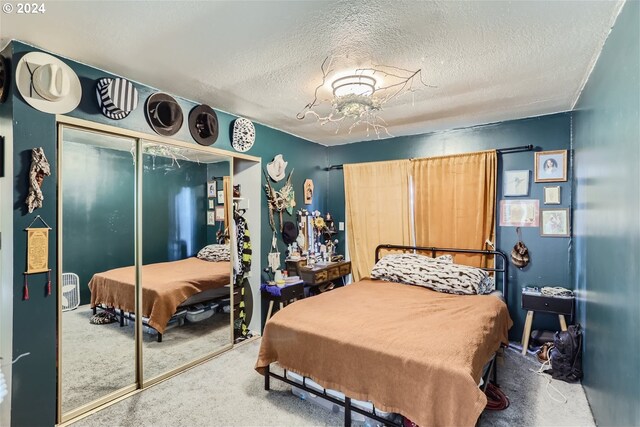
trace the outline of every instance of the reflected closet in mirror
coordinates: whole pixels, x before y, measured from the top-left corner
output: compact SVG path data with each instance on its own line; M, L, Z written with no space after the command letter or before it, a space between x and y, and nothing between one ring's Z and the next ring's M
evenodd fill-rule
M98 132L62 127L59 136L59 247L59 265L62 273L58 281L59 309L59 410L68 419L118 395L136 389L136 356L134 327L123 315L135 309L135 203L136 171L134 163L136 140Z
M229 232L229 210L231 203L231 159L202 149L143 141L141 145L142 163L142 269L141 274L142 338L143 372L145 384L159 380L187 365L195 363L215 352L230 348L232 344L231 302L230 287L232 273Z

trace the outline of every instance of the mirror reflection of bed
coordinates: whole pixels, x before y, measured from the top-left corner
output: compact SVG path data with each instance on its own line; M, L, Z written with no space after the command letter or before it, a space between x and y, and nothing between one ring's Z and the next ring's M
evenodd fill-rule
M230 304L231 265L229 259L229 241L227 208L231 199L230 180L230 163L228 159L188 149L144 142L142 182L143 192L142 280L143 286L142 302L143 312L150 313L150 317L144 316L143 363L145 379L155 377L231 343L232 338ZM215 182L215 197L209 197L208 183ZM201 253L201 258L195 256L208 245L216 245ZM210 222L207 213L212 211L215 220ZM216 209L223 214L215 217ZM161 343L157 334L162 333ZM214 209L209 209L212 201Z
M63 295L61 325L61 394L62 412L66 413L136 383L135 326L136 306L136 234L141 231L141 299L139 303L142 315L142 381L147 381L230 345L233 338L230 308L231 267L226 229L228 225L224 199L232 195L224 189L229 186L230 160L211 153L142 141L142 193L136 194L135 140L65 127L62 140L61 189ZM221 197L208 198L207 183L213 176L221 178L217 183ZM141 224L136 225L136 208L141 209ZM222 215L209 215L217 208ZM196 256L206 247L202 259Z

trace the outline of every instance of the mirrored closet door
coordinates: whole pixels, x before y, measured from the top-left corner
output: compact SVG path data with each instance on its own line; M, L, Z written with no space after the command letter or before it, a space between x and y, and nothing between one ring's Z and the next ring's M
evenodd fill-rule
M168 143L143 139L143 135L106 126L59 125L58 180L59 189L58 206L58 421L64 422L140 388L148 386L232 347L233 335L232 257L230 235L232 195L232 158L217 150L176 141Z
M124 316L135 309L135 203L136 171L134 163L136 140L128 138L70 128L62 128L59 146L60 173L59 200L59 254L61 266L59 321L59 407L62 413L72 415L83 411L92 402L107 400L117 392L127 388L136 389L136 356L134 327Z
M230 158L196 149L142 141L142 277L143 367L145 382L163 378L182 366L193 363L214 352L231 347L232 343L230 286L232 269L229 250Z

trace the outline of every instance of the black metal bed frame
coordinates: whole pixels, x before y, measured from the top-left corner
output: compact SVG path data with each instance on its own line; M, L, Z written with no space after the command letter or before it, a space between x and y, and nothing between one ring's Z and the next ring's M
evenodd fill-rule
M351 411L355 412L364 416L375 420L385 425L399 427L403 427L403 422L397 423L376 414L375 405L373 407L373 412L369 412L351 405L351 399L345 395L344 401L328 395L325 388L322 394L318 394L317 390L311 388L306 385L306 377L303 376L303 384L286 378L286 368L283 375L277 374L271 371L269 365L265 367L264 376L264 390L270 390L270 379L274 378L296 387L314 395L318 396L344 408L344 427L351 427ZM438 253L455 253L478 254L493 256L495 261L498 258L502 260L501 265L496 265L492 267L481 268L489 272L494 272L494 280L495 278L495 273L502 273L502 291L505 301L508 307L508 288L507 271L508 263L506 255L499 251L447 248L425 247L397 245L384 244L376 247L375 254L375 261L378 262L381 250L392 250L413 251L430 252L433 258ZM491 359L488 368L482 377L485 391L490 381L497 386L497 373L496 352ZM478 419L477 424L479 423L482 414Z

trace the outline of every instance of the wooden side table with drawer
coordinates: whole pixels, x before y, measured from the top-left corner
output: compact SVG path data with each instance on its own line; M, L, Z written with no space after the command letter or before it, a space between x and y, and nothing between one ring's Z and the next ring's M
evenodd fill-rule
M343 278L351 273L351 261L340 261L327 264L317 264L313 266L308 266L300 267L298 271L301 278L307 286L316 289L320 286Z
M526 355L528 347L533 318L535 312L544 312L558 315L561 330L566 331L567 327L565 315L572 317L574 310L574 296L553 296L545 295L538 291L528 291L523 288L522 295L522 309L527 310L527 314L523 332L522 345L522 354Z
M280 291L280 296L276 296L266 291L262 291L262 296L269 301L269 306L265 322L269 320L273 312L274 304L279 302L279 309L281 309L291 301L304 298L304 284L301 280L281 288Z

